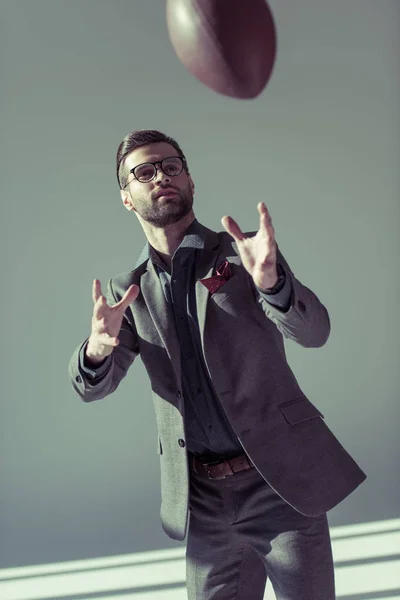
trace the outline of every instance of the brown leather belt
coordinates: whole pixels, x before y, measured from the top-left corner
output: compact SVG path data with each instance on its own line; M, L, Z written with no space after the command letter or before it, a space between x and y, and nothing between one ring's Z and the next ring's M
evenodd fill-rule
M243 470L246 470L254 467L254 465L246 454L244 453L236 457L216 462L204 462L195 456L191 455L191 463L194 470L197 474L206 477L210 479L223 479Z

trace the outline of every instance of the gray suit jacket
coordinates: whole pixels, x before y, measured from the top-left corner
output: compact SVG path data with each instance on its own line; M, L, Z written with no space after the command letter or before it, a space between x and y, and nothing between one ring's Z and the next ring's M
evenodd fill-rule
M284 313L262 298L242 264L231 236L225 232L216 233L206 228L206 243L196 264L196 299L202 346L208 371L225 412L243 447L262 476L284 500L302 514L312 516L326 512L336 505L365 480L365 475L326 425L322 414L303 393L286 359L283 336L305 347L322 347L329 337L330 323L327 311L313 292L297 280L278 247L278 258L292 282L292 299L290 309ZM69 374L76 393L85 402L101 399L115 391L136 357L140 355L150 378L158 431L157 450L160 455L161 479L161 522L166 533L173 539L184 540L187 528L189 485L188 453L185 446L184 401L181 390L180 350L171 309L166 303L153 262L146 260L131 272L119 274L108 282L107 300L110 305L120 300L129 286L135 282L142 292L126 311L119 337L120 343L109 358L110 368L100 382L92 384L79 367L79 352L86 340L76 348L69 365ZM230 262L232 277L212 295L199 280L214 275L216 268L226 259Z

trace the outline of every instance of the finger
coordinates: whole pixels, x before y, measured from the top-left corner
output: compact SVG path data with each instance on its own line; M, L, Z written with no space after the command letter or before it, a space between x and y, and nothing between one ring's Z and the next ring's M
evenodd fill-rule
M100 295L97 300L94 306L93 314L96 319L100 319L103 315L104 311L103 309L107 304L106 298L102 295Z
M257 206L260 216L260 228L265 230L270 234L273 232L272 219L270 214L264 202L260 202Z
M242 240L246 238L240 228L234 219L229 216L224 216L221 220L221 222L226 231L234 238L236 242L240 242Z
M267 207L264 202L259 202L257 206L259 212L261 217L268 220L270 222L272 222L272 219L269 211Z
M140 289L138 285L134 284L132 284L125 293L122 299L115 305L117 308L121 308L125 311L128 306L136 299L139 293Z
M99 280L95 279L93 282L92 290L92 294L93 302L96 303L99 298L102 294L101 289L101 284Z

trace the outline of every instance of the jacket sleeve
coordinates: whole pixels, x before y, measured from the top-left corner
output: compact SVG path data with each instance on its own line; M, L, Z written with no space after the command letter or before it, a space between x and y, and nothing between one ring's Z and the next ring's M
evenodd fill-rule
M75 350L70 360L68 372L74 390L84 402L89 402L103 398L113 393L117 388L126 375L129 368L139 353L138 340L137 334L124 314L120 332L118 336L120 343L100 366L93 368L84 364L84 352L89 338L85 339ZM107 286L106 301L111 306L117 302L113 291L112 279L109 279Z
M279 277L278 281L274 287L267 291L263 291L256 287L256 288L262 298L263 297L268 302L282 311L287 312L290 308L292 297L292 286L291 279L287 276L285 270L279 262L278 265L278 271Z
M96 381L96 383L99 383L101 379L105 376L109 369L111 365L111 355L105 358L105 360L99 365L93 365L90 363L85 355L85 353L88 343L88 339L81 347L79 354L79 368L87 377L91 382Z
M266 316L272 320L285 338L290 339L304 347L322 347L327 341L330 334L330 318L327 310L315 294L298 280L293 273L277 245L277 261L284 270L286 279L283 287L276 296L263 293L256 288L259 302ZM287 298L290 290L290 301Z

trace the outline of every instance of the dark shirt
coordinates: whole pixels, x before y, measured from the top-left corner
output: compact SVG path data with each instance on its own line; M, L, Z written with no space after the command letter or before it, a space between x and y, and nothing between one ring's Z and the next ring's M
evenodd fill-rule
M152 246L147 244L138 262L137 266L150 258L156 267L166 302L172 306L177 334L181 349L182 386L185 410L186 445L189 452L210 459L237 455L244 451L227 418L215 391L204 360L197 317L195 289L195 272L196 256L204 247L204 228L195 220L188 229L182 242L171 259L171 272ZM285 311L290 307L291 283L281 266L283 278L272 294L259 293L270 303ZM83 346L80 357L80 367L92 379L102 376L108 370L107 362L96 368L85 366L84 350Z

